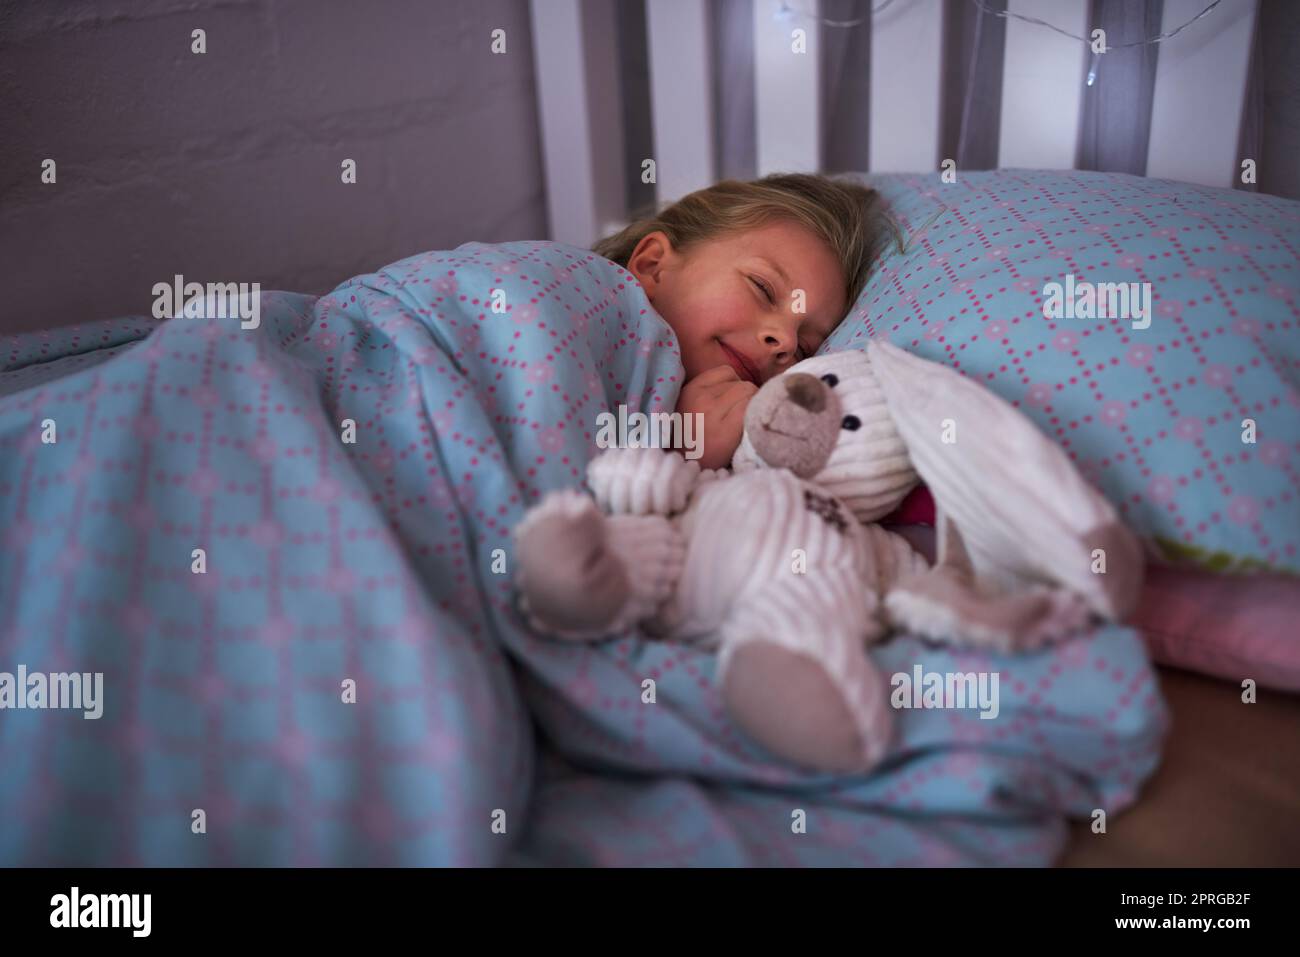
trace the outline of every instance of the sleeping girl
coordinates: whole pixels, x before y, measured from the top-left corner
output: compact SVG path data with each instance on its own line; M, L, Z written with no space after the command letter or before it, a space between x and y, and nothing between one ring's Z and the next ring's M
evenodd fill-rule
M750 182L725 181L690 194L657 214L639 220L593 247L596 252L628 269L640 283L653 306L677 336L686 377L675 411L703 414L703 468L725 468L740 442L746 405L764 382L817 351L842 319L862 288L891 226L878 192L858 184L805 174L781 174Z

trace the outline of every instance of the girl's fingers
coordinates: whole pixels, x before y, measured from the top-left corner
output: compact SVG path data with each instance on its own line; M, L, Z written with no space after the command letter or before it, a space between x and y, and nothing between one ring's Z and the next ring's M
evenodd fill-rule
M724 408L724 415L729 414L739 405L747 404L750 399L755 395L758 390L754 384L741 380L726 388L718 397L718 404Z
M707 370L684 384L682 391L684 395L692 395L708 397L714 396L722 389L739 381L739 377L731 366L719 366Z
M717 385L733 381L739 381L740 377L730 365L724 364L709 369L701 373L687 384L697 384L701 386Z

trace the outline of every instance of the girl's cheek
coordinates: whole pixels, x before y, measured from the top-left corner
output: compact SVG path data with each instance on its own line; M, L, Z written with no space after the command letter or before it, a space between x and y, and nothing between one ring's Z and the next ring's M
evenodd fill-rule
M746 328L753 310L743 301L743 297L734 295L715 295L700 298L694 305L693 312L699 317L695 328L708 330L709 335L717 335L737 332Z

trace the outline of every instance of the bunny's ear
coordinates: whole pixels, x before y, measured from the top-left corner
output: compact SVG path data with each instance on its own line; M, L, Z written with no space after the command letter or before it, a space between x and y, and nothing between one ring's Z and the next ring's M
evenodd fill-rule
M977 576L989 586L1005 588L1028 580L1056 584L1083 595L1093 610L1109 619L1121 619L1135 607L1143 576L1142 545L1123 524L1110 503L1079 474L1063 450L1050 440L1023 414L989 390L944 365L920 358L878 338L869 344L872 365L895 424L913 464L935 500L937 508L958 526Z

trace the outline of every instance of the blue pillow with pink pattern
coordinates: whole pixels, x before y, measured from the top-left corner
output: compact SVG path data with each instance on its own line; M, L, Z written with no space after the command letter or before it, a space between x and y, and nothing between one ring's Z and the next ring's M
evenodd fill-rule
M1222 571L1260 569L1300 573L1300 204L1284 198L1118 174L1008 170L960 174L952 184L937 176L890 175L866 178L888 198L905 240L884 255L848 317L827 343L826 349L861 348L868 337L882 336L923 357L945 363L978 380L1026 413L1068 452L1080 471L1110 498L1157 558Z

